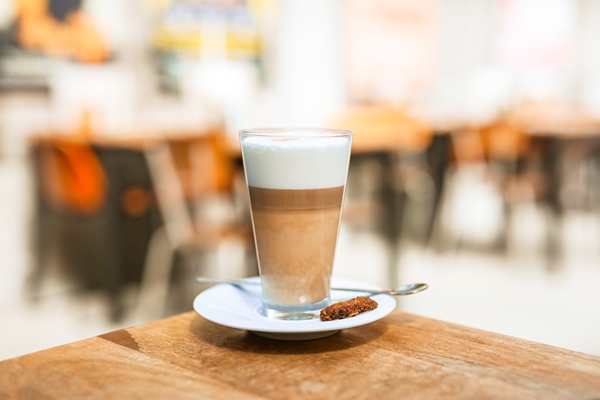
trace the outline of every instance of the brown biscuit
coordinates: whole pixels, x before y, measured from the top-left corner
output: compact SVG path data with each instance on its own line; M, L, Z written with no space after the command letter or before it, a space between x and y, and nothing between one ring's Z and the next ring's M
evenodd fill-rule
M373 310L377 308L378 304L377 302L368 297L357 297L354 299L336 303L329 306L320 311L320 319L324 321L330 321L338 319L343 319L353 317L361 313Z

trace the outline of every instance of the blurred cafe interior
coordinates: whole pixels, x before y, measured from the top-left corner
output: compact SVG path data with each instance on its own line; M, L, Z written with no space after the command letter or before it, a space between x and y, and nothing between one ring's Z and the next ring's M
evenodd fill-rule
M238 138L239 128L309 126L352 129L355 133L334 275L391 288L407 282L427 282L431 288L420 295L397 299L400 310L600 356L600 140L600 2L591 0L7 0L0 2L0 360L191 310L194 297L208 286L195 283L194 276L234 279L258 275Z

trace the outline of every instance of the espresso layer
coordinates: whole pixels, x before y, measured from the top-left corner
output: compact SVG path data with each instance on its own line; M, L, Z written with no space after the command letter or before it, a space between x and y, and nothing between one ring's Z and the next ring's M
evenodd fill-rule
M263 297L268 303L290 306L316 303L327 298L329 291L329 284L333 267L341 206L315 209L281 209L254 207L252 209L260 273L263 280Z
M335 207L339 207L342 203L344 190L344 186L319 189L303 189L299 190L291 189L271 189L254 187L250 186L249 191L252 207L295 210L306 209L317 209Z

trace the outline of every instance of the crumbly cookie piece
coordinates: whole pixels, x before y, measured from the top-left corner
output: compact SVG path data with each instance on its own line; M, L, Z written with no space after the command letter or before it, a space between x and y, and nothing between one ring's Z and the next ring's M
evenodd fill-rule
M343 319L353 317L361 313L373 310L377 308L378 304L377 302L368 297L359 296L354 299L333 304L321 310L320 319L324 321L330 321L338 319Z

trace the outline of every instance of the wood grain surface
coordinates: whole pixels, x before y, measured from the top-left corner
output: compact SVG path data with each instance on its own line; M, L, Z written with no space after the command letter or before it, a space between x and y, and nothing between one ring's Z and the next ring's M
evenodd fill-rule
M193 312L0 362L0 399L88 399L137 398L184 399L188 398L229 399L384 399L406 398L411 399L600 399L600 357L575 352L395 311L383 319L372 324L345 330L329 338L300 342L288 342L265 339L245 331L228 328L209 322Z

